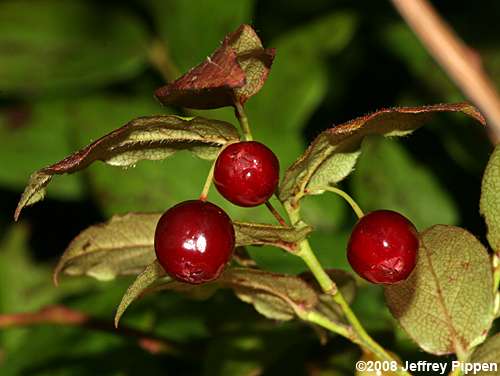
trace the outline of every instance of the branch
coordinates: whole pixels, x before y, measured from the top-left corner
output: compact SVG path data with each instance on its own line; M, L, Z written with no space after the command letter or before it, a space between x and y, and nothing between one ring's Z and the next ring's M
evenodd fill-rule
M121 326L120 329L115 329L114 325L110 322L93 318L86 314L60 305L56 305L43 308L36 312L28 313L0 314L0 328L7 328L28 326L41 325L45 325L43 324L81 327L115 334L136 339L139 346L146 351L153 354L166 353L172 355L179 355L180 351L176 345L158 337L153 334L130 328Z
M488 120L490 138L494 144L500 143L500 97L494 85L482 68L479 57L476 53L464 44L449 25L440 17L430 3L426 0L392 0L393 4L430 53L468 98L478 106Z

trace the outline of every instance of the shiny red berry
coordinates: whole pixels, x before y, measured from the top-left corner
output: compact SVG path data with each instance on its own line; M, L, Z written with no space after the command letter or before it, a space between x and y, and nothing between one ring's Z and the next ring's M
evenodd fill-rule
M409 220L397 212L386 210L379 210L367 214L358 221L351 234L347 250L347 257L351 266L360 276L373 283L382 284L392 284L406 279L415 267L419 243L417 230Z
M214 182L217 189L221 195L234 204L245 207L250 207L259 205L267 201L274 193L278 184L279 178L279 161L273 152L267 147L261 143L253 141L232 144L225 148L220 154L216 162L214 172Z
M169 275L176 279L187 283L196 284L211 281L219 277L232 255L235 243L235 235L232 223L227 214L220 208L212 203L196 200L181 202L167 210L160 219L157 225L155 235L155 250L158 261Z

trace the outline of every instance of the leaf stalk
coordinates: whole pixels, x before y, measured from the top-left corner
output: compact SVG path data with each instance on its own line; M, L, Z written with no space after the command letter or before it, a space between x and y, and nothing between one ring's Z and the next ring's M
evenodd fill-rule
M361 219L364 215L363 211L352 197L344 191L336 187L330 186L324 189L328 191L336 194L342 197L351 207L359 219Z
M244 137L245 141L252 141L253 139L248 119L243 106L236 98L234 101L235 114L241 127Z

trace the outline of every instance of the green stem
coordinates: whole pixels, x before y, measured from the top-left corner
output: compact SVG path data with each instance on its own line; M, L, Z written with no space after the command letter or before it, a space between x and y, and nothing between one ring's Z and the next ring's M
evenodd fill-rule
M345 199L351 207L359 219L363 217L364 213L363 212L359 206L351 196L342 190L338 188L331 186L325 188L325 190L335 193Z
M244 137L246 141L252 141L253 139L251 132L249 123L243 106L239 103L237 99L234 100L235 113L238 120L241 126Z
M203 201L207 201L209 191L213 180L214 170L216 161L214 161L210 169L208 174L202 191L200 195L199 200Z
M299 252L296 254L303 259L317 280L324 292L332 295L332 299L340 306L346 318L351 325L357 339L352 341L358 344L366 350L374 354L379 360L397 361L381 346L370 337L346 301L342 293L337 288L335 284L321 266L310 246L308 240L303 240L299 245ZM404 376L411 375L402 369L398 369L397 374Z
M336 323L330 320L326 317L320 313L316 311L311 311L304 314L298 314L302 320L310 322L318 325L332 332L342 336L352 341L356 341L357 339L349 328L345 326Z
M312 250L308 241L304 239L299 245L299 252L296 254L303 259L303 260L314 275L322 289L326 294L333 295L338 292L337 288L335 284L328 275L322 267Z
M357 317L352 310L342 294L340 292L333 295L333 300L340 306L346 317L348 321L352 326L354 330L358 335L361 339L367 349L376 355L379 359L386 360L393 360L391 356L386 352L384 348L374 341L364 328Z

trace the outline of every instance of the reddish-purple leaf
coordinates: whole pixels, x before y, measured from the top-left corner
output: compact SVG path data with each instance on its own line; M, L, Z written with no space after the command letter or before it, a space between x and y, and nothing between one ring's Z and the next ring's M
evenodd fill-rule
M156 90L155 95L164 105L172 105L189 108L202 109L206 109L217 108L232 105L234 100L233 89L245 86L245 73L237 62L236 52L224 42L222 46L203 62L173 82Z
M456 104L441 104L429 106L393 108L381 110L371 114L357 118L341 125L330 128L321 133L297 161L287 169L279 191L279 197L291 210L297 210L300 200L304 195L313 194L320 194L332 184L336 184L350 174L360 153L361 142L365 136L376 134L386 136L406 136L427 122L436 112L461 112L485 125L485 120L476 108L466 103L458 103Z
M274 58L274 49L264 49L260 40L250 25L241 25L237 30L227 35L219 48L201 64L192 69L175 81L156 90L155 95L163 104L198 109L207 109L231 106L237 101L242 104L249 98L258 92L263 85L268 76L271 65Z
M186 119L171 115L161 115L138 118L106 135L84 148L56 163L37 171L32 174L18 205L14 216L16 220L24 207L43 199L45 192L45 188L51 180L53 175L57 175L76 172L86 168L95 161L102 161L110 165L125 167L133 165L141 160L159 160L164 159L179 150L187 150L204 159L214 159L218 152L219 148L228 143L239 140L239 135L236 129L231 124L221 121L197 117Z

